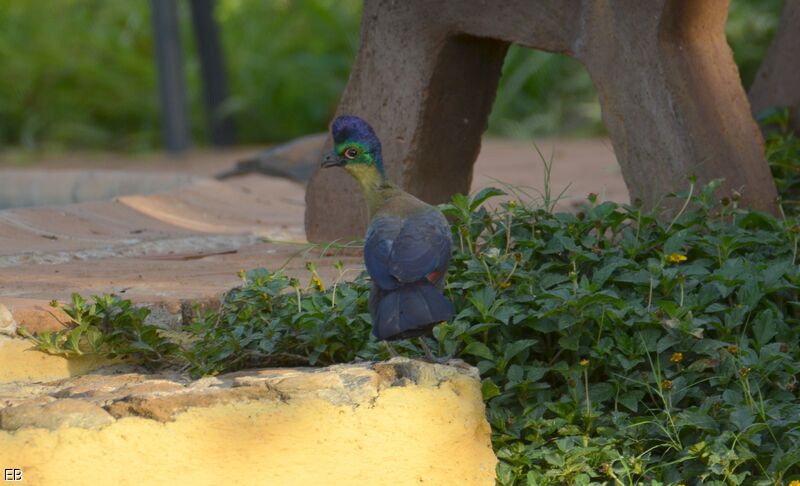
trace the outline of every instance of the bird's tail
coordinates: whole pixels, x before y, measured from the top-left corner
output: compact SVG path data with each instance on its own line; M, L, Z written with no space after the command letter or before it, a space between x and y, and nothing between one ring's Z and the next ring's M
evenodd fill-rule
M237 162L237 166L217 174L214 177L218 180L225 180L234 177L236 177L260 172L260 160L257 158L250 158L252 159L247 159Z
M451 318L454 312L453 307L438 288L428 281L422 281L404 285L392 290L383 290L373 285L370 297L370 308L373 319L373 333L379 340L390 340L407 338L425 334L435 325Z

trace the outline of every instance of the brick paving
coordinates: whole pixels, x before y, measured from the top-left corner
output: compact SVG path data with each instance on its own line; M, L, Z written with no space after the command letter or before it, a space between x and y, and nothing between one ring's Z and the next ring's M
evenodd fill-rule
M190 156L174 163L166 158L143 164L142 172L167 171L194 175L192 182L163 193L49 207L0 210L0 305L7 306L18 323L34 331L59 328L64 318L47 305L52 300L66 301L74 291L86 296L112 292L153 308L155 318L175 325L183 320L194 303L216 302L221 294L240 283L238 270L262 267L273 269L284 267L288 273L307 280L306 260L315 260L323 280L335 278L332 262L342 259L348 268L361 268L359 252L321 256L322 249L309 249L303 232L304 185L281 178L251 175L221 182L205 177L232 165L235 158L214 152L194 155L199 163L192 165ZM558 208L570 209L590 192L598 193L604 199L626 201L628 196L610 145L606 140L550 140L539 143L544 154L555 159L551 183L553 195L570 186ZM542 188L542 163L530 142L486 141L474 171L473 190L503 181L526 189L531 195ZM137 168L128 160L90 158L85 165L90 168ZM54 160L35 165L40 170L56 170L80 165L72 159L70 163Z

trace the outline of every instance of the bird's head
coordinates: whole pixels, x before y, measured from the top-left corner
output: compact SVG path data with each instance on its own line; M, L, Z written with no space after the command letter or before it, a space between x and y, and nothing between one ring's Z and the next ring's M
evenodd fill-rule
M381 178L385 177L380 142L372 127L362 119L356 116L339 116L332 122L331 129L334 146L333 150L325 155L322 164L323 168L339 166L343 167L360 180L368 174L377 171Z

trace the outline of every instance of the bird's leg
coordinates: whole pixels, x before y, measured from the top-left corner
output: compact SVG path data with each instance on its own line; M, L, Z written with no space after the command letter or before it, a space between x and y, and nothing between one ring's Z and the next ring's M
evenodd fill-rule
M434 356L429 347L427 344L426 339L423 337L419 337L419 341L425 353L427 359L431 362L438 362L437 358Z
M397 352L391 345L388 341L384 340L383 342L389 352L390 358L399 357L399 355Z

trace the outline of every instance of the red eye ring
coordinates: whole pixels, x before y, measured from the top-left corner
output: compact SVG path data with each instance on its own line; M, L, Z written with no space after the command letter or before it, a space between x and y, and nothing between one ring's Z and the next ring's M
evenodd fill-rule
M353 159L358 155L358 150L354 148L349 148L345 150L344 155L347 158L352 160Z

